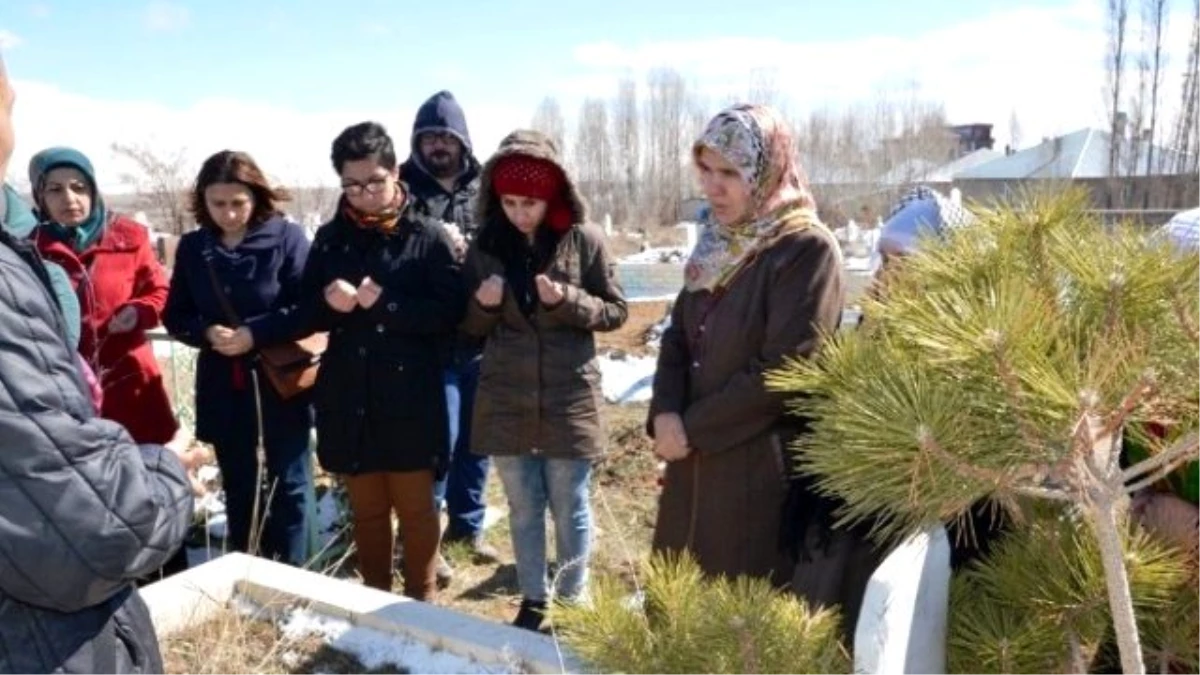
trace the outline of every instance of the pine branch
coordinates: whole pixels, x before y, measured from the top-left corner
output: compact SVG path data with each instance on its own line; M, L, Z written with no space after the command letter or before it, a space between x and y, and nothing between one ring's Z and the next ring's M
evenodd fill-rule
M948 452L940 446L926 427L922 426L918 432L918 444L922 451L934 456L940 461L948 465L957 473L981 482L994 485L1002 485L1006 482L1002 473L998 471L981 468L965 461Z
M1172 304L1172 308L1183 332L1195 344L1200 345L1200 326L1189 317L1184 304L1185 298L1181 295L1176 295L1173 299Z
M1194 459L1200 451L1200 436L1196 431L1192 431L1175 443L1172 447L1149 458L1125 470L1122 476L1123 482L1127 483L1148 473L1167 466L1166 474L1188 459ZM1128 487L1126 491L1133 491Z
M1050 488L1027 485L1022 486L1016 486L1011 489L1016 493L1037 498L1055 501L1071 502L1075 501L1071 494L1064 490L1056 488Z
M997 331L989 330L986 335L987 340L992 343L996 369L1010 408L1017 424L1019 432L1028 450L1033 451L1040 447L1037 438L1037 434L1030 421L1020 414L1020 384L1007 359L1004 352L1005 342L1003 336Z
M1116 514L1118 505L1113 502L1113 497L1103 485L1095 485L1091 491L1090 517L1098 539L1114 626L1123 673L1145 673L1140 636L1136 624L1128 574L1124 562L1124 553Z
M1109 417L1101 431L1100 437L1111 436L1117 433L1128 417L1142 402L1148 396L1157 391L1157 376L1153 369L1147 369L1141 376L1133 388L1122 400L1119 406ZM1111 467L1115 461L1119 453L1113 452L1110 463Z

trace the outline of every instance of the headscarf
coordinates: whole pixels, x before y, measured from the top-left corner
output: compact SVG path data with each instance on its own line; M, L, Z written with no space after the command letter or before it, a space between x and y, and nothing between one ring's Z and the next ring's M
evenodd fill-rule
M81 253L100 238L108 219L108 213L103 199L98 190L93 165L85 155L76 149L65 147L52 147L35 154L29 163L29 178L39 213L46 231L55 238L68 243L77 253ZM50 220L42 196L45 178L50 171L62 167L71 167L81 172L88 182L91 194L91 211L85 221L77 226L69 227Z
M914 252L920 240L927 237L943 237L947 229L965 226L974 221L974 216L964 208L931 188L924 186L917 186L901 197L887 217L882 227L877 246L879 250L886 250L907 254Z
M73 348L78 348L81 331L81 305L70 276L59 263L45 259L45 266L55 295L64 318L68 341ZM11 185L3 182L0 200L0 226L16 238L27 239L33 235L37 222L32 210Z
M687 291L716 290L725 286L747 262L784 235L814 226L823 227L817 218L815 204L797 159L794 137L786 121L773 109L763 106L742 104L731 107L715 115L693 147L694 159L705 149L713 151L735 166L751 190L751 203L745 220L731 225L722 225L710 217L702 225L702 229L685 269L685 287Z

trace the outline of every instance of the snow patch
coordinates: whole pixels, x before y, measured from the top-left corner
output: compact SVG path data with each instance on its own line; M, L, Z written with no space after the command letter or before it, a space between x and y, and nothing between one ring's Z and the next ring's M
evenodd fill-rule
M612 403L625 403L649 401L651 397L653 380L656 369L657 356L637 357L626 355L619 359L609 353L598 357L597 361L600 369L602 390L606 400Z
M299 608L291 610L280 626L283 635L293 640L312 635L318 636L333 648L355 655L369 670L387 663L395 664L415 673L498 673L507 671L494 667L490 668L476 661L459 656L401 635L389 634L367 628L357 627L345 620L333 618Z

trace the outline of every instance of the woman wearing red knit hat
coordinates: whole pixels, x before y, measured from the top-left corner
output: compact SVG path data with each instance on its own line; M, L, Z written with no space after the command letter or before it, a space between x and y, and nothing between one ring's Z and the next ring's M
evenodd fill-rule
M521 130L508 135L483 169L477 219L481 226L464 265L470 297L464 328L471 334L487 337L473 419L472 452L493 456L507 496L522 604L513 625L540 630L551 591L547 578L545 517L548 506L554 521L558 571L554 592L560 600L578 600L585 592L593 527L589 503L591 465L604 451L605 438L600 417L600 374L595 358L594 332L616 330L626 321L627 308L598 228L585 224L586 208L558 159L555 145L541 133Z

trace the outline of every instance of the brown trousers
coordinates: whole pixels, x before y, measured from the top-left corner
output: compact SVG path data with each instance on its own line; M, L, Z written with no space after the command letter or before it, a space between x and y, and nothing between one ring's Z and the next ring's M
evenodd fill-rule
M367 586L390 592L392 583L392 565L395 536L390 513L395 510L404 538L403 570L404 594L414 599L432 602L436 593L436 557L440 542L440 524L433 497L433 471L376 472L344 477L354 524L354 538L357 548L360 571Z

